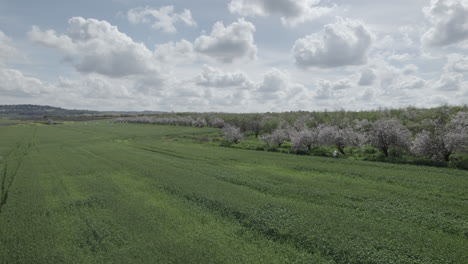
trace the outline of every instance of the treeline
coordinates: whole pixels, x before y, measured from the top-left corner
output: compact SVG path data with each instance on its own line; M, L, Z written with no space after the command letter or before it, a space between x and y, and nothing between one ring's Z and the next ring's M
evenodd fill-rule
M23 105L0 105L0 115L9 115L32 116L48 116L52 115L56 116L73 115L81 115L100 114L96 111L82 110L72 110L49 106L33 105L25 104Z
M412 108L363 112L301 112L250 114L203 114L191 115L181 114L168 117L157 117L141 116L129 118L121 118L117 122L205 127L211 127L224 128L224 140L228 143L239 143L246 136L255 137L270 149L281 148L286 142L295 153L310 154L317 148L332 147L340 152L342 156L347 156L353 152L370 153L369 148L377 149L383 158L396 158L402 162L416 157L430 161L434 164L443 164L468 169L468 109L464 107L445 107L430 109L420 109Z

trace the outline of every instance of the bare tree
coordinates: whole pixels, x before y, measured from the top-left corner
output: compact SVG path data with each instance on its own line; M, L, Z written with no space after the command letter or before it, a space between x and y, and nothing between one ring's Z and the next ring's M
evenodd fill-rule
M372 126L368 134L368 143L381 150L384 155L388 156L390 149L395 148L406 148L409 146L409 142L411 135L410 131L406 128L403 125L398 119L392 118L394 119L381 119L375 122Z

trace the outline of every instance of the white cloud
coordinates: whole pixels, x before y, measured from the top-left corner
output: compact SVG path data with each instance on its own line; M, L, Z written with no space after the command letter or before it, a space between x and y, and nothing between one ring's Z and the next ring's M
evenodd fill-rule
M0 94L3 96L28 97L38 96L39 95L48 93L52 91L52 87L38 79L33 77L26 76L21 72L17 70L13 69L4 68L0 68Z
M400 62L407 61L411 59L412 59L412 55L411 55L408 53L399 53L397 54L393 53L387 57L388 59L388 60Z
M297 65L301 67L316 67L327 68L344 66L349 65L356 65L365 64L367 60L367 55L372 43L372 35L363 23L355 20L343 19L339 19L337 23L326 25L320 34L309 35L296 41L293 48L293 52Z
M263 93L268 93L270 94L278 92L286 91L290 82L289 77L286 73L281 71L278 69L272 69L264 75L264 79L262 83L258 87L257 91Z
M408 64L410 65L406 65L402 70L402 73L406 75L413 75L417 73L419 69L416 65L412 64Z
M177 31L175 24L181 22L189 26L196 26L197 24L192 17L190 10L186 9L181 13L174 13L174 6L164 6L159 9L155 9L148 7L139 7L131 9L127 12L127 17L130 23L134 24L145 23L152 23L152 28L157 30L161 30L167 33L176 33Z
M288 73L277 68L273 68L264 74L263 81L257 84L256 94L255 97L261 105L264 100L277 100L279 104L288 105L288 101L293 100L297 104L301 100L306 100L308 96L307 95L307 90L303 84L297 83L293 81Z
M448 57L448 61L445 67L445 70L449 72L453 72L464 73L468 72L468 56L467 56L460 54L450 54Z
M441 78L435 82L434 82L433 86L436 90L452 92L450 91L457 91L461 89L462 88L463 80L463 76L462 74L454 73L445 73L443 74L442 74Z
M198 85L202 86L218 88L235 87L248 88L252 86L252 83L244 73L239 71L233 72L223 72L222 70L205 65L204 64L202 73L198 76L197 76L195 80Z
M169 42L164 44L156 45L154 55L157 60L163 63L170 64L188 64L192 63L196 58L196 54L193 46L191 42L183 40L176 42Z
M68 20L69 26L67 33L63 35L59 35L53 30L42 31L39 27L33 26L32 30L28 33L30 39L35 42L45 46L55 48L63 52L67 60L73 64L77 71L85 73L97 73L108 76L115 77L119 77L138 74L147 74L158 75L158 68L153 57L153 53L147 49L145 45L134 41L128 36L118 30L118 28L103 20L101 21L94 19L85 19L81 17L74 17Z
M373 70L369 68L366 68L362 70L360 76L358 83L361 86L369 86L373 84L377 77L374 71L375 70Z
M13 46L12 40L1 31L0 32L0 64L1 64L12 58L18 54L17 50Z
M283 25L294 26L305 22L314 20L331 12L334 8L317 5L322 1L318 0L232 0L229 4L229 8L230 12L244 16L259 16L280 15Z
M423 9L425 15L432 25L430 29L422 37L423 42L432 46L444 46L461 42L468 39L468 0L432 0L429 6Z
M407 78L402 78L398 85L402 88L400 89L407 89L405 90L412 89L419 89L423 88L426 84L426 81L423 79L416 76L411 76Z
M323 80L319 80L315 83L317 88L315 98L320 100L335 99L341 98L345 93L346 95L346 90L351 88L353 87L350 80L346 79L342 79L342 80L335 81Z
M245 58L250 59L256 59L257 47L254 42L254 37L255 27L252 23L248 22L243 19L239 19L239 20L226 27L222 22L216 22L213 27L210 35L203 35L197 38L194 43L195 50L200 53L225 63L230 63L237 59Z
M70 94L74 94L78 97L86 98L103 99L111 99L122 98L127 99L131 97L131 94L128 88L133 86L133 83L130 81L119 80L108 78L104 76L96 75L91 74L84 77L76 80L65 78L59 78L59 79L56 85L62 92L66 92Z

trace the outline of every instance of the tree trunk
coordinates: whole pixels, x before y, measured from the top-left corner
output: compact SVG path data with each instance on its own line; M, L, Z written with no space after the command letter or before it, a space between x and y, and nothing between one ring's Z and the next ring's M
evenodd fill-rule
M384 147L381 149L385 156L388 157L389 153L388 155L388 148L386 147Z
M450 156L452 152L450 151L449 151L445 153L444 153L443 157L444 155L444 160L447 162L451 161L450 160Z
M345 153L343 148L342 147L338 147L338 149L341 154L346 155L346 153Z

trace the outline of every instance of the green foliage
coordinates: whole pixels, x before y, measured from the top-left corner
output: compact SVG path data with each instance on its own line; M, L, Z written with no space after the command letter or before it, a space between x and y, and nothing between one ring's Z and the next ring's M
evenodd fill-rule
M8 191L8 198L0 214L0 263L386 263L464 263L467 258L468 218L467 208L468 172L459 170L296 155L239 149L244 148L255 149L262 146L261 142L249 138L230 148L219 147L219 142L211 142L220 135L220 129L97 123L93 124L76 123L57 126L0 126L0 172L8 162L7 176L15 175ZM331 147L312 150L329 155ZM287 144L276 151L289 152L291 148Z

